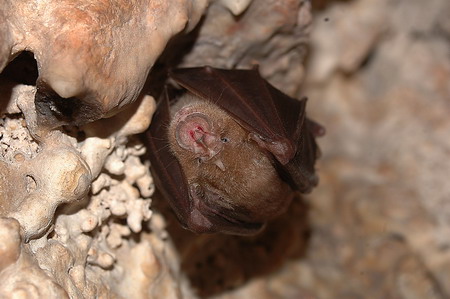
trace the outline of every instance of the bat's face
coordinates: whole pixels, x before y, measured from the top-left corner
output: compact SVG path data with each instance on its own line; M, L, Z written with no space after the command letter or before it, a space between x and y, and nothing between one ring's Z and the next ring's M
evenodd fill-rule
M171 150L180 163L186 178L192 198L196 198L213 210L213 215L206 213L205 218L217 217L217 214L226 213L225 217L230 221L254 223L262 223L284 212L291 200L293 192L288 185L280 179L267 152L262 149L250 136L251 133L246 130L226 112L215 105L190 96L187 101L183 99L179 101L189 103L183 106L174 114L168 130L168 137Z
M158 107L147 135L147 140L154 177L159 188L168 199L180 222L189 229L198 233L211 232L221 232L235 234L254 234L261 230L265 223L285 211L296 192L309 192L317 183L314 166L319 151L314 138L323 134L323 127L305 117L306 99L298 100L291 98L272 86L260 76L257 70L224 70L207 67L174 70L170 75L175 82L185 89L185 95L170 107L173 99L166 93Z

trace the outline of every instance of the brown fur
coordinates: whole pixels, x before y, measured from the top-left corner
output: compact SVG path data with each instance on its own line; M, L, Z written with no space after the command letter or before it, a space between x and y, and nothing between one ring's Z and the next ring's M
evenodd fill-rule
M282 181L274 168L268 155L254 141L249 138L249 132L243 129L229 114L213 104L185 95L172 109L173 116L168 131L171 150L180 162L189 185L197 184L220 195L224 200L215 204L228 208L241 207L249 211L248 218L254 221L264 221L283 213L290 203L292 196L292 191L287 184ZM177 120L175 114L185 107L189 107L189 113L200 112L207 116L212 126L213 133L217 135L219 143L221 137L227 138L228 142L224 143L222 150L208 160L199 161L198 154L182 148L178 143L176 137ZM224 169L219 168L217 160L223 163Z

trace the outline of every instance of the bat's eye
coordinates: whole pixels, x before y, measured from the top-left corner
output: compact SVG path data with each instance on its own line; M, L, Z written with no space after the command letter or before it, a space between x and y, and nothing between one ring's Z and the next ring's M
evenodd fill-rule
M221 142L226 143L227 143L231 140L230 139L226 137L222 137L221 140Z

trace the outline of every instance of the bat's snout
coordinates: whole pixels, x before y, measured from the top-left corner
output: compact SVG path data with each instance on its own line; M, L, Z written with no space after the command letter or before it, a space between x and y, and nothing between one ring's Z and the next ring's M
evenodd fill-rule
M201 113L194 113L187 115L179 120L175 130L176 139L180 147L186 150L193 152L197 157L209 160L221 151L223 147L223 143L221 141L219 136L213 132L213 127L207 117L207 116Z

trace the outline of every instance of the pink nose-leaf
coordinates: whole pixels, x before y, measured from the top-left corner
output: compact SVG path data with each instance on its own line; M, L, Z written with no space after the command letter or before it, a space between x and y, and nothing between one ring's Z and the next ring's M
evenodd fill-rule
M208 160L217 154L222 148L222 144L218 135L213 133L213 129L205 114L198 113L192 113L179 122L176 129L176 138L179 145L183 148L196 154L196 157L200 157L206 160Z

